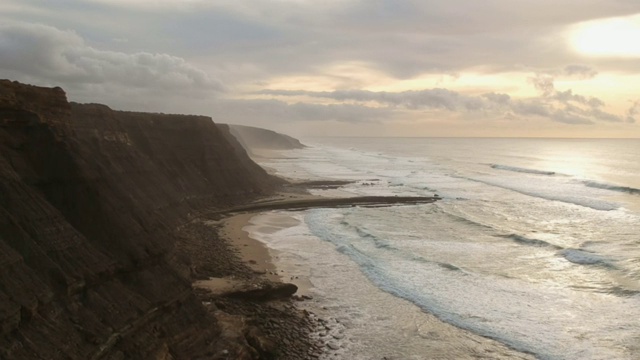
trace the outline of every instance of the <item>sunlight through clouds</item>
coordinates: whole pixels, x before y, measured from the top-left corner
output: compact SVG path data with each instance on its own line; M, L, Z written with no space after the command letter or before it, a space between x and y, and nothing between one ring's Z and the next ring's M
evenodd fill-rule
M579 24L572 30L571 41L574 49L583 54L591 56L602 57L640 57L640 13L632 16L605 19L586 22Z
M637 116L640 70L640 14L631 0L548 0L526 1L498 0L471 2L467 0L329 0L320 2L308 0L64 0L53 5L47 0L1 0L0 11L0 71L7 78L40 85L63 87L75 101L102 102L119 109L139 109L142 103L149 110L214 115L225 122L253 125L262 122L292 127L301 121L308 130L312 122L334 121L339 124L332 128L341 135L355 123L385 123L384 133L400 123L410 135L438 134L439 129L465 129L459 135L472 136L493 129L529 137L532 123L541 128L540 134L575 137L590 134L612 137L640 136L640 126L632 125ZM370 128L370 135L381 135Z

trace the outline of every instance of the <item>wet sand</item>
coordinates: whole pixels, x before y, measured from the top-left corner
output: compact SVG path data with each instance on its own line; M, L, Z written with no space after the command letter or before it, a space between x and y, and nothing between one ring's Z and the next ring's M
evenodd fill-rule
M257 274L263 275L271 281L290 283L294 284L299 288L295 295L308 295L311 284L308 278L302 278L293 276L291 271L286 264L274 265L279 263L279 251L270 248L264 243L249 236L245 228L251 224L251 218L255 216L255 213L242 213L224 219L221 228L221 232L237 251L242 261L246 264ZM281 224L284 226L296 226L296 221L289 224ZM268 229L262 229L262 231L268 232Z
M320 269L322 262L306 261L285 248L281 251L260 240L268 239L278 232L296 227L301 224L302 218L289 212L317 208L332 208L358 206L377 207L427 204L437 201L438 197L407 197L385 196L347 197L325 197L308 194L308 189L338 189L350 181L300 181L287 186L282 192L256 202L217 213L216 217L221 217L219 233L236 251L242 262L250 267L254 274L273 282L293 283L299 288L293 298L298 300L296 307L304 310L308 317L319 326L311 330L309 340L318 345L324 352L316 356L321 359L405 359L533 359L533 356L516 351L496 341L453 326L420 309L413 304L381 290L371 283L348 258L340 262L341 267L350 268L353 279L335 278L334 269ZM228 292L246 286L246 282L233 279L210 279L194 284L214 292ZM298 247L315 246L313 257L321 259L334 255L335 251L332 245L316 238L304 238L292 246ZM345 308L357 317L344 316ZM320 278L314 275L326 271ZM388 315L379 318L380 311Z
M409 302L395 297L375 287L360 273L355 286L344 284L338 294L327 294L325 288L315 289L309 264L301 264L300 259L292 260L291 254L285 254L250 236L250 234L272 235L277 232L301 224L299 220L285 213L271 210L301 210L317 207L367 206L394 206L402 204L429 203L438 200L431 198L372 197L345 199L330 199L317 197L306 194L282 193L271 199L233 210L231 215L222 221L222 233L237 250L241 257L256 273L265 275L269 280L293 283L298 286L297 298L304 294L306 300L298 303L298 307L306 310L311 315L323 320L324 327L312 334L312 339L325 346L325 354L320 358L361 358L359 354L370 352L374 349L390 359L401 353L416 354L411 358L461 359L533 359L532 356L515 351L496 341L482 337L444 322L432 315L421 310ZM340 312L349 306L363 313L363 318L387 306L389 318L367 320L385 323L392 333L377 333L365 322L361 324L349 324L349 320L341 317ZM329 244L320 244L328 252L334 251ZM229 287L229 283L220 283L215 286ZM373 328L383 328L380 323ZM399 336L395 341L393 335Z
M251 220L256 214L267 211L276 210L298 211L313 208L364 206L374 207L400 205L410 205L430 203L439 199L431 197L391 197L377 196L342 198L326 198L298 192L291 193L281 192L272 197L239 207L229 209L224 212L225 217L221 222L220 235L228 241L236 251L242 261L257 275L262 275L270 281L290 283L294 284L298 287L297 296L308 295L311 284L308 278L295 275L291 264L282 263L277 267L274 263L278 263L279 253L262 242L250 237L245 227L252 225ZM205 287L214 292L229 286L228 282L221 282L217 278L211 281L195 283L199 287ZM259 229L263 232L276 231L283 227L298 225L297 220L289 218L288 223L286 219L280 221L280 227Z

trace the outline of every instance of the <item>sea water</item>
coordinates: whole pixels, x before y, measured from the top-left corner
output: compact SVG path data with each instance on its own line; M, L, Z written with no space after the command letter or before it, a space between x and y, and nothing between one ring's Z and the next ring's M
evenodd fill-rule
M298 264L300 275L310 277L315 297L340 320L339 355L357 358L436 358L476 357L505 358L516 356L505 352L475 354L471 345L458 356L454 352L470 339L444 328L423 333L420 325L433 315L447 324L543 359L640 359L640 160L640 140L379 138L324 138L307 141L309 148L283 152L284 157L261 162L281 175L292 179L329 179L354 181L338 190L313 190L317 195L340 196L368 195L431 196L437 193L442 199L432 204L370 208L313 209L302 212L269 214L254 219L255 228L268 226L274 215L296 218L298 225L263 233L252 231L252 235L279 250L289 263Z

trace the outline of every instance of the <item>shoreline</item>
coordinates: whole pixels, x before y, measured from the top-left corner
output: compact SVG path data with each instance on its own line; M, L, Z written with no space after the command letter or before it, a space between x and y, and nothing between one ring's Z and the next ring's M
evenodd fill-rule
M276 267L268 248L257 240L250 238L243 229L254 215L251 213L240 213L223 219L221 223L220 232L226 241L229 241L231 245L238 253L242 261L250 267L256 274L265 276L269 281L283 281L276 271Z
M262 272L271 281L294 283L299 288L292 299L296 301L293 306L302 310L311 317L321 321L321 327L316 331L311 331L309 336L323 351L319 358L335 356L354 356L339 343L349 330L342 323L346 321L335 311L342 306L336 306L334 298L330 304L320 290L317 294L310 271L305 275L294 269L301 264L287 259L281 251L269 246L268 242L264 242L251 236L251 232L257 232L269 236L281 230L300 225L299 221L286 214L272 213L270 211L298 211L316 207L344 207L346 198L335 204L330 198L310 199L309 195L284 193L285 200L246 206L244 213L234 213L221 220L221 234L236 250L245 263L249 263L256 272ZM377 297L397 302L403 313L410 314L411 321L420 324L417 328L409 330L404 328L398 331L408 332L409 336L418 336L420 341L428 344L425 356L439 358L482 358L511 359L534 359L532 355L523 353L497 341L455 326L439 319L433 314L423 311L409 301L395 297L376 287L361 274L360 282L365 283L369 290L378 293ZM389 203L378 201L378 206L389 206L401 204L395 199ZM355 295L349 302L360 302L360 306L369 299L362 299ZM393 350L389 349L388 358L397 358ZM254 219L263 217L263 222L258 223ZM290 209L282 206L286 204L292 205ZM264 225L276 222L276 226ZM305 206L300 208L301 200ZM308 268L311 264L302 264ZM366 347L358 351L369 350ZM269 204L274 208L266 208ZM398 345L393 343L392 349ZM428 339L423 337L428 333ZM312 202L316 206L309 206Z
M227 244L237 256L241 264L249 269L250 274L254 276L254 280L240 279L235 279L238 275L248 276L240 273L229 277L202 279L195 282L193 286L208 290L214 294L219 295L246 287L248 283L258 284L264 281L271 283L294 284L297 288L295 295L299 297L307 296L312 285L309 280L296 277L286 265L279 268L276 264L279 256L279 252L258 239L253 238L245 228L255 225L251 220L256 216L272 211L300 211L315 208L334 208L360 206L367 207L382 207L398 205L405 205L428 204L440 199L435 197L363 196L359 197L339 198L322 197L302 192L297 185L293 192L279 192L273 196L217 213L221 217L216 220L204 221L207 225L215 229L217 236ZM312 182L317 185L322 182ZM288 224L293 227L298 224Z
M292 276L290 271L285 267L278 267L279 257L279 251L269 247L267 244L250 236L249 231L245 230L248 227L254 225L251 221L254 217L262 213L256 213L251 212L233 215L222 220L221 229L221 233L231 244L237 251L243 262L247 263L252 270L257 274L265 276L269 281L287 283L291 283L297 286L297 290L293 296L307 296L312 285L308 279Z
M253 225L252 218L269 210L301 210L314 207L375 206L391 206L406 202L413 205L417 202L429 203L437 200L432 198L356 197L352 199L320 197L303 192L301 187L295 185L290 192L280 192L247 205L222 212L215 212L203 216L194 225L209 229L212 237L218 239L222 244L217 247L218 255L225 259L219 271L209 272L205 268L191 285L209 313L217 319L223 329L222 341L241 344L248 340L257 351L268 358L289 359L316 359L336 355L337 344L326 337L331 329L338 329L340 325L331 316L317 316L324 311L319 306L302 304L312 302L310 277L297 274L293 266L282 265L278 251L250 236L246 228ZM281 225L296 226L296 222Z

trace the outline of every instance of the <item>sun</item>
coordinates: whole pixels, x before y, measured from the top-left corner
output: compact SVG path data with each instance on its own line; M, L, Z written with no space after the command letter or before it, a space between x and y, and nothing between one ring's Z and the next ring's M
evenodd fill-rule
M596 20L580 23L572 27L570 34L570 42L573 48L578 52L584 55L602 57L640 57L640 13L632 16L611 18Z

